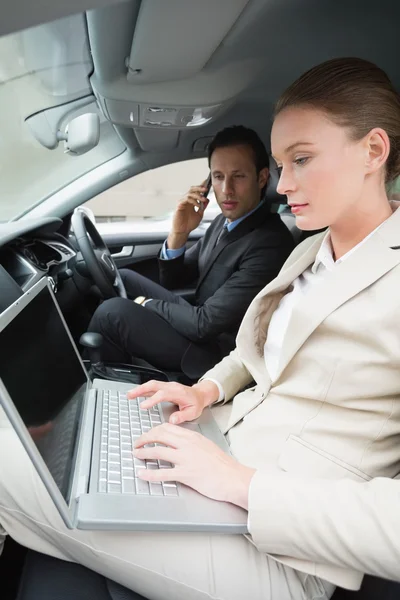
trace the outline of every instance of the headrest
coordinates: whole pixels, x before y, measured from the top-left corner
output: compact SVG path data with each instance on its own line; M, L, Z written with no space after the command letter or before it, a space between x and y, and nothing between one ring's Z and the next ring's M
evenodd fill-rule
M278 195L277 188L279 177L276 164L271 155L269 158L270 163L269 172L269 177L265 193L265 198L271 205L272 203L279 204L287 204L287 196L279 194Z

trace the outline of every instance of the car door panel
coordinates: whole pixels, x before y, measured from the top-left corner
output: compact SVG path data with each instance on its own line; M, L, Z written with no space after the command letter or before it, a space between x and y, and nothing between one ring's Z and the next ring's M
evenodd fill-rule
M168 235L168 231L164 232L126 232L110 231L110 227L106 232L102 230L101 223L98 228L103 238L111 252L118 268L130 268L147 277L157 282L159 282L157 258L164 242ZM187 246L188 248L204 235L204 230L197 230L191 234Z

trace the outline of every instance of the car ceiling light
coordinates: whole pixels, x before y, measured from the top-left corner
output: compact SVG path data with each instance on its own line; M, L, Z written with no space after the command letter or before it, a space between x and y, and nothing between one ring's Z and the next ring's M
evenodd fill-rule
M147 119L144 123L145 125L163 127L168 127L172 126L172 123L167 121L159 121L151 120Z
M195 107L185 106L177 107L153 105L154 106L139 105L139 112L140 116L139 121L140 126L181 128L192 127L197 127L205 124L211 121L219 111L221 104L203 107Z
M169 108L163 107L148 107L148 109L147 110L152 113L163 113L172 112L176 113L177 111L177 109L168 107Z

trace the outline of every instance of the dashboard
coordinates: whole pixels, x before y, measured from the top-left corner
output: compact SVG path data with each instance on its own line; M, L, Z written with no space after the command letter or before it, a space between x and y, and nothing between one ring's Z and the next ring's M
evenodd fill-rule
M24 220L19 222L0 224L0 312L6 308L21 295L28 290L43 277L49 277L55 291L73 287L77 294L76 279L73 275L77 254L71 242L57 232L63 224L59 218L45 218L41 219Z
M74 319L87 320L87 314L92 315L102 297L90 274L84 259L78 250L74 237L69 235L70 220L67 216L64 221L55 217L25 218L11 223L0 223L0 313L20 296L44 277L48 277L57 295L57 300L67 320L67 313ZM119 268L134 265L138 272L151 279L158 277L157 254L168 233L169 223L164 223L162 229L154 231L144 223L124 223L124 230L116 227L120 224L99 224L99 232L105 242L111 250ZM209 224L205 223L191 234L188 246L201 238ZM127 255L123 253L128 247L129 251ZM82 317L82 312L86 312L86 316Z
M55 217L27 218L8 223L0 223L0 314L44 277L48 278L56 295L61 310L75 340L78 340L82 332L86 331L94 312L102 298L101 292L96 285L74 238L70 233L70 215L63 220ZM100 234L110 249L118 267L133 267L144 276L156 279L158 275L157 254L168 234L167 224L159 231L152 231L141 223L127 223L125 231L120 231L114 227L102 231L102 223L99 228ZM209 223L191 233L188 246L201 238ZM130 250L126 256L123 252L127 246Z
M23 292L27 291L44 276L54 275L53 281L54 285L59 276L68 275L67 270L62 268L67 266L70 259L76 256L75 251L68 245L57 240L26 239L22 238L15 242L0 250L0 263L7 272L21 288Z

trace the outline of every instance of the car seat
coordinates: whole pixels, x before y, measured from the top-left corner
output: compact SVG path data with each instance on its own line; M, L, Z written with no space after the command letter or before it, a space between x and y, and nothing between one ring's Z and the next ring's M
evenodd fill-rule
M142 596L80 565L64 561L32 551L28 551L22 574L17 600L147 600ZM398 600L400 596L400 584L366 575L360 591L352 592L338 587L335 591L331 600Z

